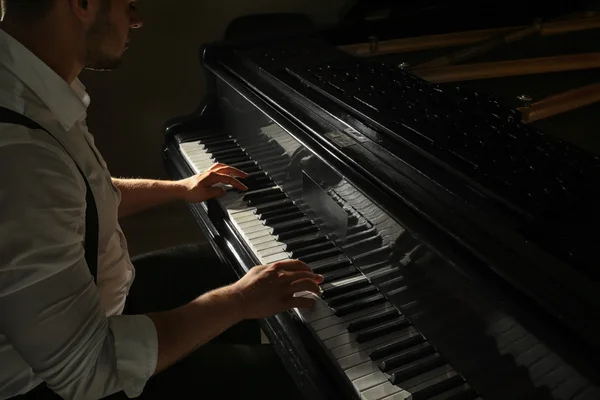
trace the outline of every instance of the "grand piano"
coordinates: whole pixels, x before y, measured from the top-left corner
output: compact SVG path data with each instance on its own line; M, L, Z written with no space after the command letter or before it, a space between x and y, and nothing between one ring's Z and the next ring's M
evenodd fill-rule
M598 153L541 128L535 122L579 108L573 100L539 104L506 80L494 89L490 79L511 75L496 72L473 79L482 69L457 69L478 56L496 62L505 45L566 25L578 33L598 26L595 15L573 3L552 9L519 2L519 13L507 5L425 3L418 9L389 2L359 2L342 24L330 30L305 29L260 35L269 17L257 17L255 26L236 38L201 46L201 63L208 75L209 90L196 112L169 120L165 127L164 162L169 173L175 180L203 171L217 161L248 171L247 193L230 190L224 197L189 207L220 258L241 276L254 266L291 258L300 259L325 276L322 298L312 310L292 310L261 321L263 330L306 399L448 399L600 399L600 274L596 252L600 214L593 211L600 202L600 161ZM550 71L576 71L597 77L598 59L582 66ZM272 24L287 28L297 25L297 18L284 23L283 15ZM372 5L391 7L381 18ZM247 19L230 31L252 25Z

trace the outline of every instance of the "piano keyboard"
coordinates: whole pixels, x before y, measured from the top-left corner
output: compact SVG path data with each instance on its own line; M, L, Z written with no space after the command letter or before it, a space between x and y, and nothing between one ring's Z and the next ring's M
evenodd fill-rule
M436 349L383 295L373 283L400 284L403 278L394 266L378 258L373 264L376 268L363 268L364 274L355 267L353 261L308 218L297 202L293 201L231 137L226 135L199 136L197 141L180 143L181 153L194 171L199 174L218 162L238 168L250 175L243 183L249 188L247 192L232 190L217 200L226 212L246 244L263 265L289 259L298 259L308 264L315 272L323 275L322 297L312 310L294 310L312 329L363 400L397 400L404 399L467 400L480 398L459 373L450 366ZM363 242L373 230L370 225L358 223L349 228L350 246L354 237L358 244ZM281 161L282 150L265 148L265 152L273 157L265 162L280 165L283 171L287 163ZM355 260L370 255L354 256Z

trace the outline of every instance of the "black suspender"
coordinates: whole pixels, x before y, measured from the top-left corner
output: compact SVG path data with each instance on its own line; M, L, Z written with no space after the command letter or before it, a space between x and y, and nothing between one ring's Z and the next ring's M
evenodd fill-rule
M86 187L85 238L85 258L95 283L97 278L99 227L98 215L96 203L88 181L85 175L79 166L75 163L80 173L84 180ZM45 131L57 141L65 151L70 156L69 152L62 145L51 133L32 120L22 115L4 107L0 107L0 123L6 123L24 126L31 129L40 129Z

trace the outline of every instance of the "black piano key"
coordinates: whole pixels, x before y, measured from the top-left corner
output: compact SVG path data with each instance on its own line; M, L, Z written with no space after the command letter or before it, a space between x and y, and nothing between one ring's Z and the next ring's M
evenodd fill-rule
M202 145L206 145L225 141L229 140L233 140L230 135L220 134L218 135L212 135L200 138L200 144Z
M439 394L429 398L429 400L473 400L477 399L479 395L467 382L463 384L458 386Z
M426 339L417 331L411 331L410 334L400 337L392 342L378 347L374 349L369 353L369 357L374 360L378 360L406 350L416 345L426 342Z
M360 281L352 282L351 284L340 286L332 287L323 291L322 296L323 299L327 299L349 291L356 290L371 284L366 280L362 280Z
M275 184L271 179L270 177L266 176L257 176L257 177L249 179L244 179L244 184L250 188L251 186L254 190L258 189L267 188L275 186ZM245 168L232 165L231 166L242 169L242 170Z
M396 309L392 309L365 316L353 321L348 327L348 332L356 332L361 330L370 328L382 323L386 322L400 316L400 313ZM403 320L408 322L404 317ZM410 323L407 324L410 325Z
M257 165L256 161L249 159L241 161L227 163L229 166L242 170L249 167L255 166ZM259 178L254 178L253 180L260 184L259 180L260 181L264 179L268 179L270 182L270 178L268 177L262 178L264 177L257 177Z
M355 259L361 263L375 263L373 262L388 260L391 254L391 246L387 245L356 256Z
M244 168L241 170L247 174L248 174L247 178L243 178L245 179L249 179L249 180L258 178L259 177L266 176L265 172L260 169L261 168L256 165L253 166Z
M316 253L336 247L332 241L328 240L325 240L315 244L307 244L306 246L295 249L292 253L294 258L299 258L311 254Z
M273 182L269 180L270 181L262 181L257 183L255 182L244 182L244 183L249 189L247 190L260 190L269 188L275 185L274 184Z
M297 259L306 263L310 263L316 261L328 258L338 254L342 253L340 249L336 247L329 249L315 253L314 253L300 257Z
M400 367L389 372L391 376L389 379L392 384L396 384L400 383L431 370L432 370L445 364L446 362L442 356L438 352L425 357Z
M376 338L381 337L387 334L399 331L405 328L411 324L405 317L401 317L391 321L385 322L377 326L372 327L358 333L357 338L357 343L363 343Z
M379 248L382 242L382 238L379 236L375 236L360 240L355 242L347 243L343 246L343 248L354 253L367 251L373 249Z
M430 381L423 382L423 383L409 389L412 395L414 400L428 399L434 396L457 386L464 384L465 382L462 376L455 371L450 371Z
M378 236L378 232L375 227L367 230L356 233L352 235L348 235L346 238L346 242L349 243L359 241L364 239L373 237Z
M320 274L327 273L341 269L352 265L351 261L343 255L340 255L323 260L320 260L309 264L313 271Z
M360 223L362 224L355 225L348 228L348 233L347 231L348 236L352 236L359 233L364 232L369 230L370 228L368 225L364 224Z
M256 207L255 214L259 215L267 212L277 210L293 204L292 200L288 198L285 199L260 205L261 206Z
M292 204L288 206L281 209L266 212L262 213L257 213L257 214L261 220L265 221L269 219L270 218L278 217L290 214L291 213L298 212L301 210L294 204Z
M304 228L282 233L278 235L277 234L277 239L285 244L287 240L299 237L304 235L311 234L318 232L320 230L313 224L311 224L311 225Z
M354 275L358 273L358 271L354 266L339 269L329 272L321 273L325 279L323 283L327 283L345 278ZM312 271L315 271L314 267Z
M275 148L264 148L266 149L254 150L250 151L250 152L254 158L259 159L267 159L285 157L285 156L281 149ZM246 149L249 150L251 149Z
M232 141L217 142L205 145L204 146L205 151L210 154L223 151L235 149L241 154L247 156L239 147L236 142Z
M425 342L405 350L386 359L381 363L380 368L383 372L386 372L406 364L415 360L426 356L434 353L435 349L429 342Z
M294 220L300 218L305 217L305 213L297 209L285 214L279 215L267 218L262 218L261 214L260 219L264 221L265 225L270 226L284 222Z
M302 217L282 222L275 224L270 225L273 229L273 235L279 235L287 232L294 231L313 225L313 222L307 217Z
M390 281L394 279L403 277L402 273L399 269L394 267L390 269L384 269L383 267L381 271L374 271L368 275L374 284L382 284L386 282Z
M392 290L397 289L406 285L405 279L404 276L400 275L401 276L395 276L392 278L383 282L379 285L381 288L385 288L387 290Z
M386 301L385 297L380 293L375 294L375 295L358 300L341 306L334 309L336 316L341 317L349 314L355 312L371 307L375 305L380 304Z
M229 165L232 165L236 163L243 162L251 161L251 159L245 154L243 153L239 155L225 156L218 159L218 162Z
M259 197L247 201L247 205L250 207L256 207L262 204L280 200L287 198L286 194L282 192L278 193L276 193L269 196Z
M322 243L328 242L329 240L327 236L320 232L317 233L296 238L287 242L286 245L286 251L291 252L306 247ZM266 223L268 226L268 219Z
M255 199L263 197L267 197L271 195L283 193L283 191L278 187L273 187L273 188L254 193L250 193L246 194L243 198L243 201L247 202Z
M211 157L214 161L218 162L217 160L222 157L237 154L245 154L243 150L242 149L238 147L233 147L235 148L229 148L221 149L217 151L211 151L210 153Z
M379 292L377 287L371 285L366 287L365 287L329 299L325 302L332 308L334 308L347 303L366 297L370 296Z
M385 267L391 266L390 262L387 259L386 261L382 261L363 266L361 266L361 271L362 271L367 274L367 273L371 273L376 272L381 269Z
M278 157L272 160L266 160L260 163L265 166L265 169L274 170L278 169L279 168L286 168L290 165L290 161L287 157L281 158L282 157Z

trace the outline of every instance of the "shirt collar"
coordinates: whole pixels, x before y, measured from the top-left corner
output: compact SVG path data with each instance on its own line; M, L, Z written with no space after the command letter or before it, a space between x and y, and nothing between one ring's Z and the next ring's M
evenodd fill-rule
M0 64L10 71L20 80L35 93L67 131L71 129L76 122L83 118L91 99L85 90L85 86L77 79L70 85L45 63L19 42L0 28Z

